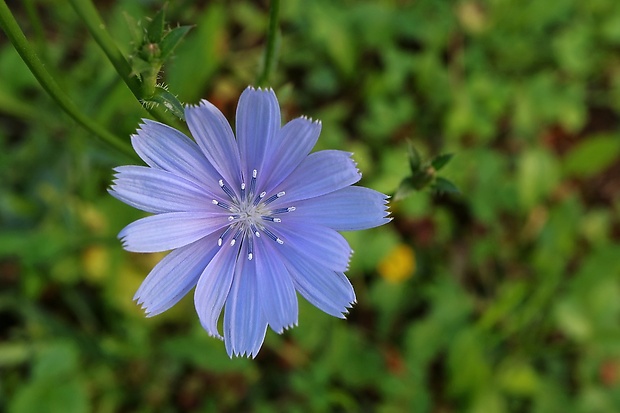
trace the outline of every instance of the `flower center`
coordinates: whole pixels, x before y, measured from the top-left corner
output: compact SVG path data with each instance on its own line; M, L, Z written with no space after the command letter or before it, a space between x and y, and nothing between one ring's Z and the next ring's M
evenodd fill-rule
M233 246L239 241L248 243L248 260L253 260L253 249L254 237L259 238L264 234L278 244L282 244L285 242L272 232L269 227L273 223L277 224L282 221L279 215L295 211L295 207L279 208L273 209L269 207L271 203L285 195L284 190L270 196L265 192L256 193L257 170L253 170L251 179L248 189L243 181L241 185L240 198L231 190L221 178L218 183L220 187L227 197L223 200L213 199L212 203L232 213L228 218L229 224L218 239L218 247L222 245L229 233L233 234L229 246Z

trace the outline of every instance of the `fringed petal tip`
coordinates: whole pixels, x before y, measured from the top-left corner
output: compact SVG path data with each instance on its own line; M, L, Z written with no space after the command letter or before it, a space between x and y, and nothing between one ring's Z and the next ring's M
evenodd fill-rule
M122 248L128 251L129 251L129 246L127 241L126 236L119 233L117 236L121 244Z
M275 97L275 93L272 87L255 87L251 85L246 86L246 90L256 91L263 92L261 91L270 92L274 94Z
M350 312L349 310L352 309L357 302L358 301L354 300L350 302L349 302L342 311L340 315L333 315L336 317L341 319L345 319L349 316Z
M259 352L260 348L259 349L252 351L245 351L247 350L241 351L234 351L228 352L228 355L231 360L236 357L243 357L251 359L255 359Z
M222 336L218 333L219 334L212 334L208 332L207 332L210 337L218 339L221 341L224 341L224 337Z
M209 319L209 324L206 323L201 320L201 325L210 337L218 339L222 341L224 341L224 337L220 334L217 328L217 325L213 325Z
M270 325L271 330L278 334L282 334L286 331L293 328L298 326L298 321L296 321L288 325L284 326L277 330L275 329Z
M165 310L156 311L151 308L153 307L152 303L147 303L142 299L137 300L134 296L134 301L136 301L136 303L144 313L146 318L151 318L162 313Z
M302 115L299 117L305 120L318 125L322 125L322 124L321 120L315 119L314 119L311 117L304 115Z

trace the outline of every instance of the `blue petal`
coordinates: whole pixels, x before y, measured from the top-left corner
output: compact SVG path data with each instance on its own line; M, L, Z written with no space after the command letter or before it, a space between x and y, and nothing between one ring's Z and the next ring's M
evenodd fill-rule
M291 206L291 202L315 197L336 191L359 181L361 175L352 159L350 153L333 150L325 150L310 154L282 183L275 192L284 191L286 195L274 202L274 207Z
M117 173L109 191L111 195L133 207L152 213L198 210L207 210L218 211L211 201L214 197L208 190L169 172L160 169L137 166L122 166L114 169Z
M219 235L213 234L202 239L173 251L161 260L151 271L135 294L134 298L145 310L149 318L165 311L173 306L195 286L201 274L218 250L217 239Z
M263 310L261 306L261 297L258 291L258 277L255 262L247 260L247 246L243 246L238 260L232 285L226 303L224 315L224 333L226 349L230 357L246 355L253 358L258 354L265 337L267 326L267 322L263 314Z
M194 298L196 310L202 325L211 336L222 339L217 327L219 317L229 294L232 283L239 252L239 246L232 247L226 243L219 250L201 275L196 287Z
M182 247L200 239L229 224L226 214L203 212L170 212L142 218L126 226L118 235L121 240L125 249L132 252L160 252Z
M234 191L238 196L241 183L240 173L241 167L239 149L229 124L225 117L216 107L204 99L199 106L190 106L186 107L185 114L188 126L192 134L203 152L205 156Z
M278 334L282 333L285 329L289 328L297 324L298 318L298 306L297 299L293 283L290 274L281 259L279 254L273 249L281 246L269 239L258 239L254 244L254 257L258 282L258 293L260 297L264 315L271 328Z
M247 87L239 99L236 115L236 133L246 180L249 180L254 169L258 171L257 183L260 188L265 179L270 162L275 153L275 137L281 126L280 110L278 102L273 90L264 90Z
M331 271L316 261L309 260L303 257L295 251L289 251L286 256L286 264L292 276L295 287L305 299L323 311L333 316L341 318L345 318L344 316L355 301L355 294L352 285L343 273Z
M282 224L272 225L268 228L283 240L283 245L276 245L285 252L283 256L287 256L295 251L312 260L319 262L326 267L334 271L339 271L343 272L347 270L349 261L352 251L346 239L333 229L317 225L285 222L283 218Z
M387 196L371 189L363 187L353 186L341 189L335 192L295 203L295 211L288 213L282 217L283 221L297 223L310 222L326 226L338 231L349 231L366 229L382 225L390 221L387 205Z
M305 159L315 145L319 137L321 130L321 123L318 121L312 121L304 117L300 117L289 122L282 127L278 133L276 140L278 146L276 150L274 159L276 160L269 169L269 178L264 190L269 194Z
M198 183L202 186L206 186L212 193L220 188L218 184L219 175L213 166L209 163L196 143L179 131L166 125L150 120L145 120L136 134L131 137L133 147L147 165L167 171Z

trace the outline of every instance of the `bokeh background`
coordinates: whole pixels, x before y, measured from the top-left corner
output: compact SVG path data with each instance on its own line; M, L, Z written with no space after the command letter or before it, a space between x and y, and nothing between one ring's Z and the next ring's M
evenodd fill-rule
M613 0L309 1L282 1L278 66L270 82L279 96L285 120L304 114L324 121L318 149L333 148L352 151L364 176L361 184L392 195L408 172L407 139L425 156L456 154L442 173L459 187L461 195L435 194L426 189L391 205L395 221L384 227L346 235L355 251L348 274L359 298L347 321L331 318L300 299L300 325L280 336L270 331L257 360L229 359L222 343L207 336L195 314L191 294L165 314L147 320L131 299L140 282L163 255L124 253L116 237L120 228L143 215L106 194L113 168L128 159L99 144L58 109L33 78L3 34L0 41L0 409L9 412L434 412L620 412L620 2ZM207 97L232 120L238 95L258 74L268 20L268 2L176 1L167 4L168 22L195 26L161 73L171 92L189 104ZM62 0L9 1L18 21L52 73L81 109L119 136L128 137L147 114L129 92L68 3ZM128 55L133 51L128 15L144 24L164 3L159 1L95 1L117 45Z

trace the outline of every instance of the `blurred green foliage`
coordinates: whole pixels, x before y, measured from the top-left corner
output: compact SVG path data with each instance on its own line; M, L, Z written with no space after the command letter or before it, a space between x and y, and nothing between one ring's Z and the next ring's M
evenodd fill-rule
M346 235L355 251L349 273L359 298L347 321L334 319L301 301L299 326L281 336L270 332L257 360L228 359L222 343L207 336L200 326L190 296L163 315L146 320L130 297L161 255L126 254L115 237L120 229L142 214L106 195L112 167L127 162L95 142L52 104L3 36L0 44L0 410L11 412L307 412L620 412L620 2L613 0L312 1L290 0L281 3L282 31L278 64L273 82L287 120L302 113L324 121L319 147L354 151L366 185L392 195L408 173L407 140L411 139L426 160L444 152L456 155L441 172L459 188L461 195L418 192L391 205L395 220L386 227ZM208 98L232 119L239 92L257 77L268 18L267 4L244 1L185 2L169 2L167 20L194 26L164 68L162 79L183 103ZM27 35L60 83L85 112L120 136L128 137L147 114L126 88L68 4L59 0L27 0L10 4ZM144 25L162 7L162 1L96 1L111 34L128 57L135 48L125 14Z

